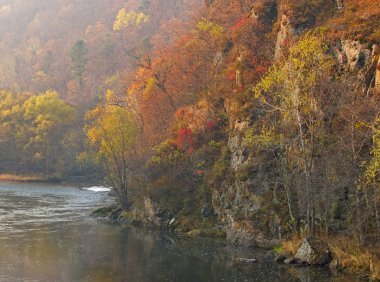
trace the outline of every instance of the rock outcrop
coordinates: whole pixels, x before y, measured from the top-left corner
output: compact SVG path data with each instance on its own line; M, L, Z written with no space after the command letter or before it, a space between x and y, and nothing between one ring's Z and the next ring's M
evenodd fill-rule
M271 240L260 231L256 228L254 226L251 222L247 221L239 221L241 222L236 222L231 225L231 227L227 229L227 239L230 243L241 246L248 247L270 248L273 247L279 243L277 240Z
M271 24L276 20L277 16L277 1L273 0L260 0L262 1L257 1L251 8L250 17L255 20L262 23L267 24Z
M151 198L145 196L144 201L144 207L145 217L148 221L148 222L161 229L168 230L172 227L175 222L174 218L168 211L162 210L158 206L154 204Z
M362 93L368 93L370 89L380 93L380 47L375 44L370 48L358 41L350 40L342 40L338 46L333 51L336 59L340 67L339 69L345 78L351 78L351 84L356 86L357 89L362 89Z
M332 255L328 244L321 240L314 237L308 237L304 239L304 240L301 246L297 251L295 258L296 259L310 265L318 266L322 266L326 265L330 263L332 259Z
M292 27L290 18L286 15L285 14L281 16L280 29L277 35L277 38L275 48L275 60L279 60L283 54L284 49L288 48L290 46L290 42L292 41L294 37L297 33L296 28Z
M236 121L232 126L232 132L229 138L228 142L228 146L231 153L231 168L235 171L242 167L248 159L248 155L243 145L244 131L249 128L249 124L248 121Z
M343 40L342 43L342 50L343 54L342 59L343 59L342 63L346 65L348 71L358 71L360 70L370 63L371 59L371 50L367 49L364 45L357 41L347 40Z

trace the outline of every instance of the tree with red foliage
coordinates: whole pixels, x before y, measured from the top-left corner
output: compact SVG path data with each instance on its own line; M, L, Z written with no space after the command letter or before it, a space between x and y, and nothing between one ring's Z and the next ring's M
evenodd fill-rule
M178 148L179 148L186 151L190 154L192 154L194 150L195 141L192 130L189 128L180 128L177 134L177 144Z

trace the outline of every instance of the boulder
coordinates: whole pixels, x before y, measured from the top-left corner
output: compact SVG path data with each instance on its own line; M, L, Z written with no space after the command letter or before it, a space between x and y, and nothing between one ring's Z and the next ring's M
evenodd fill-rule
M321 240L314 237L308 237L304 239L304 240L301 246L297 251L295 258L310 265L318 266L322 266L326 265L330 263L332 259L332 255L329 247L327 243Z

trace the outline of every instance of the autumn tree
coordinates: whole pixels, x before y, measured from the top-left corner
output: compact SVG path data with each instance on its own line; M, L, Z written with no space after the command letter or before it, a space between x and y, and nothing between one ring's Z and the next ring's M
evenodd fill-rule
M322 106L322 97L318 91L318 85L326 79L326 75L331 66L331 61L329 57L326 53L327 49L323 41L323 34L320 30L316 30L305 35L303 39L297 44L291 48L289 57L283 66L275 66L263 80L256 86L254 91L257 102L261 103L268 113L272 111L277 112L281 119L291 131L287 132L292 134L287 136L288 150L294 151L294 156L303 176L303 183L305 186L306 218L309 232L315 233L315 222L316 196L318 192L316 189L317 178L316 165L319 140L323 134L323 130L324 110Z
M128 196L128 187L130 178L133 172L132 168L134 152L134 147L136 140L136 127L132 115L126 108L110 103L113 93L109 92L108 93L105 103L99 105L87 113L86 118L87 121L86 130L90 145L94 148L98 160L104 165L108 182L115 190L120 201L120 207L124 210L128 209L130 204Z
M3 152L2 157L3 170L12 173L40 174L48 177L53 176L61 176L69 171L75 164L76 147L78 144L77 135L74 133L76 128L76 118L74 109L59 98L58 93L51 91L31 96L6 92L0 93L3 99L0 106L1 116L1 122L0 131L2 137L0 141Z
M37 167L41 167L44 175L48 176L59 170L59 166L66 164L65 157L69 154L72 141L70 134L70 128L75 119L75 113L73 108L60 99L58 93L52 91L48 91L38 96L33 96L26 100L21 109L24 121L19 133L21 138L25 140L23 147L24 152L28 152L25 155L36 163ZM70 162L76 157L71 156ZM30 153L34 154L31 157Z
M380 235L380 189L378 184L380 173L380 126L379 128L380 123L379 112L376 118L371 125L366 125L362 124L361 126L369 126L372 131L372 147L370 152L371 156L370 160L365 163L365 169L362 178L361 184L357 189L364 189L367 196L367 198L372 198L372 203L369 203L370 208L369 211L373 213L375 221L375 225L377 230L377 234Z

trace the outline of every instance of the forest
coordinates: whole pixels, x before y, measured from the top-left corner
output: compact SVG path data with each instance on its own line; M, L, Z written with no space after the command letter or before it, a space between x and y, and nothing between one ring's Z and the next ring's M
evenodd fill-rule
M39 177L64 181L71 179L96 179L113 188L118 198L118 217L145 224L150 223L175 233L193 236L220 236L237 245L262 246L293 255L306 235L319 236L330 243L336 268L366 274L372 281L380 278L380 2L376 0L147 0L80 0L44 1L0 0L0 144L0 175Z

